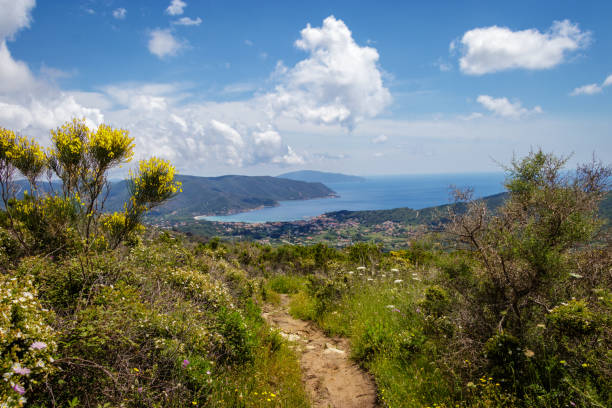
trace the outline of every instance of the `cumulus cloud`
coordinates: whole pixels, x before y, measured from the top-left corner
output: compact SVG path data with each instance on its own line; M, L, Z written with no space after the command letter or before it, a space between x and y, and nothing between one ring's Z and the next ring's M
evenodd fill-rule
M382 135L382 134L372 139L372 143L377 144L382 144L388 141L388 137L386 135Z
M271 115L288 115L302 121L324 124L339 124L351 130L361 120L376 116L391 102L391 94L383 84L381 72L377 65L379 55L375 48L359 46L354 40L350 31L343 21L331 16L326 18L320 28L313 27L309 24L301 32L301 37L295 43L296 47L306 52L310 55L291 68L285 67L282 63L278 65L275 75L281 81L274 91L265 96Z
M595 84L590 84L575 88L570 94L571 96L584 95L592 95L597 94L602 92L605 87L612 85L612 75L609 75L602 83L601 85Z
M14 39L14 35L21 29L28 27L31 21L31 12L36 2L32 0L0 0L0 7L3 11L0 15L0 121L3 126L22 132L46 135L49 129L73 117L85 117L91 126L96 126L104 119L99 109L88 108L78 103L74 97L56 88L52 82L36 77L31 71L26 63L14 59L7 45L7 41Z
M112 13L113 17L120 20L125 19L127 16L127 10L124 8L116 8Z
M184 10L184 9L187 5L185 1L179 0L172 0L169 6L167 7L165 12L170 15L174 16L183 14Z
M35 0L0 0L0 7L2 11L0 14L0 37L2 40L11 39L16 32L23 28L29 27L31 20L31 11L35 5Z
M298 165L317 157L286 142L284 133L301 126L319 129L320 124L342 126L351 129L359 123L380 113L391 101L390 93L383 83L376 49L357 45L343 21L328 17L321 27L306 26L295 45L307 53L305 58L293 66L280 65L269 80L274 84L271 91L245 100L218 102L203 100L190 93L187 83L117 83L86 92L59 90L52 80L38 78L25 63L12 58L5 40L30 23L29 10L14 28L4 30L5 36L0 39L0 122L5 126L39 137L44 142L49 129L73 117L86 117L91 127L103 122L129 130L136 142L137 159L154 155L172 160L182 172L198 173L209 163L230 172L232 168L266 164L281 166ZM157 29L150 32L149 51L160 58L174 55L188 44L174 37L172 29ZM250 84L224 90L240 92L257 88Z
M176 39L170 29L154 29L149 34L148 48L151 53L162 59L169 56L175 56L184 47L184 43Z
M511 69L517 69L540 70L553 68L564 61L568 53L585 47L590 43L591 34L587 31L581 31L578 25L566 20L554 22L549 30L542 32L536 29L513 31L506 27L493 26L473 29L465 33L459 42L453 41L450 47L451 51L458 47L462 54L460 61L460 68L463 73L471 75L481 75Z
M507 118L514 118L514 119L537 113L542 113L541 107L537 106L532 109L528 109L523 107L520 101L512 102L505 97L500 98L496 98L486 95L479 95L476 101L481 104L484 108L499 116Z
M189 26L198 26L202 23L202 19L199 17L195 18L197 19L192 19L188 17L183 17L179 19L172 22L172 24L176 25Z

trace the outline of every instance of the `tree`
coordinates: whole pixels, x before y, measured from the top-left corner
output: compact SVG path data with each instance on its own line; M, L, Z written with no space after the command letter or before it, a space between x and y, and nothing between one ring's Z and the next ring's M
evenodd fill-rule
M481 299L497 319L498 331L506 330L520 338L524 335L527 316L534 306L549 309L547 289L554 280L564 278L569 272L568 266L572 250L578 245L589 242L597 231L601 223L598 218L598 204L608 189L612 169L593 159L591 163L579 166L574 174L563 170L569 157L560 157L537 150L520 160L514 159L506 170L508 175L505 185L510 195L503 205L493 214L482 200L472 201L471 192L457 192L456 199L467 203L462 212L451 209L447 232L454 236L479 259L483 267L483 277L491 287L490 299Z
M51 131L52 147L45 152L34 140L17 135L11 130L0 128L0 186L4 210L2 214L2 224L21 245L26 254L53 253L71 248L87 253L94 247L115 247L138 228L143 215L153 207L161 204L180 191L180 183L174 181L174 169L169 162L155 158L140 162L137 170L130 172L131 196L122 213L104 214L104 203L109 191L108 171L116 167L129 163L133 156L134 143L127 130L113 128L104 124L93 130L88 128L84 119L74 119ZM15 179L19 174L25 178L29 187L20 199ZM48 185L43 187L39 184L43 174L47 175Z

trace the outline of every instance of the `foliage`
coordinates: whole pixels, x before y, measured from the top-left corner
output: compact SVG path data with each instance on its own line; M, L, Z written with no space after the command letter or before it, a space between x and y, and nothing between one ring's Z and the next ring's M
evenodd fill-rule
M56 354L56 332L49 324L52 319L52 314L42 306L38 298L37 291L30 276L24 276L19 278L0 275L0 370L2 377L0 384L0 400L3 406L12 407L22 406L29 398L32 392L32 388L45 381L56 369L54 358Z
M130 173L132 182L136 187L124 211L110 216L103 215L105 196L109 193L108 171L129 162L133 156L133 140L126 130L118 129L102 124L95 131L88 128L84 120L74 119L51 131L52 147L46 152L33 140L29 140L6 129L0 127L0 184L4 209L1 219L3 227L18 241L26 254L86 252L107 245L114 248L137 231L144 213L167 200L179 191L180 185L174 181L174 168L167 162L154 158L140 163L137 171ZM55 191L50 181L46 194L38 184L43 173L60 180L61 192ZM14 178L18 173L27 179L32 193L24 192L22 199L18 198Z

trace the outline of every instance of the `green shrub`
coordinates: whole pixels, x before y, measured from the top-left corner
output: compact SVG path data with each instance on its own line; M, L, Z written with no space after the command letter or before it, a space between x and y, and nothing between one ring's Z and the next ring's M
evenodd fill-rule
M449 310L450 306L450 299L448 293L445 289L441 287L436 285L427 288L425 292L425 299L421 303L422 308L424 309L425 313L434 317L435 318L439 318Z
M304 279L297 276L291 275L276 275L269 280L269 287L273 290L278 293L285 294L293 294L297 293L305 288L305 283Z
M253 334L248 329L242 316L238 311L222 308L217 315L217 323L215 328L221 336L213 339L215 350L217 357L221 362L229 364L241 364L252 361L254 344Z
M577 336L588 334L598 329L598 323L595 316L588 307L585 301L573 299L566 303L555 307L547 317L549 325L562 334L568 336Z
M54 362L56 355L56 333L49 324L52 314L42 307L38 299L37 292L30 277L26 275L18 278L0 274L0 370L2 377L0 384L0 401L2 406L13 407L22 406L30 397L33 388L44 382L56 369Z
M485 356L489 363L489 372L492 377L503 383L507 386L521 380L520 377L524 367L525 357L521 343L516 337L506 333L498 333L489 339L486 343L484 349Z

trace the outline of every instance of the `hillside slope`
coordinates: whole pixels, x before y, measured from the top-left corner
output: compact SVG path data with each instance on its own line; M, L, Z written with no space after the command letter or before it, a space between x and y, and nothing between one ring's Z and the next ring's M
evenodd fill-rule
M165 204L151 211L151 216L159 216L171 214L184 216L229 214L248 210L264 206L272 206L277 205L278 201L289 200L299 200L334 196L334 191L320 183L311 183L265 176L244 176L230 175L218 177L202 177L179 175L175 178L182 183L183 192ZM126 180L113 185L107 201L106 208L113 211L121 209L128 196Z
M382 210L340 211L324 214L328 217L342 222L353 220L365 226L370 226L382 223L388 221L396 222L407 225L419 225L445 222L447 211L449 206L455 206L460 209L465 204L448 204L416 210L406 207ZM601 218L608 221L612 220L612 192L608 192L600 204L599 211ZM482 198L490 210L494 210L502 205L507 196L507 192L493 195Z

